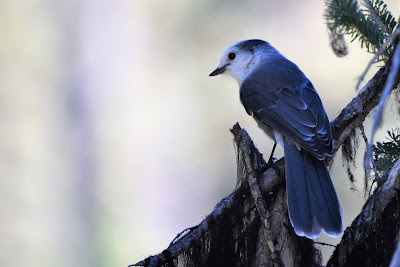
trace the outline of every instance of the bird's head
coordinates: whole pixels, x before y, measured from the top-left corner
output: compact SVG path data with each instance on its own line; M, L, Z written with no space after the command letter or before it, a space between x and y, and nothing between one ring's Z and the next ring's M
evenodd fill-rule
M276 50L266 42L261 40L253 39L238 42L228 47L222 54L219 61L219 65L217 67L209 76L213 76L221 74L225 74L232 77L237 80L240 85L260 63L263 59L268 56L269 52L276 52Z

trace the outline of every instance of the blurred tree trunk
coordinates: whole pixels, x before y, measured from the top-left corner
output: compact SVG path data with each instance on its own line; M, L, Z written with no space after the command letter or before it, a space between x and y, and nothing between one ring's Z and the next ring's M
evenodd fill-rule
M262 156L255 147L246 131L236 124L232 130L237 158L237 186L231 195L221 201L211 213L199 225L181 232L162 253L148 258L131 266L318 266L322 264L319 250L314 247L313 241L295 234L288 217L287 210L283 158L277 162L275 169L268 168ZM396 239L400 229L400 161L398 161L390 172L387 181L380 183L350 227L345 230L341 241L337 246L327 266L388 266L397 245ZM366 117L378 103L390 69L391 60L381 68L352 101L345 107L340 115L331 123L336 153L342 145L348 146L351 144L357 130L361 128ZM393 89L399 87L400 73L397 73Z
M93 38L93 33L88 34L91 22L89 18L95 8L101 9L104 4L100 1L95 5L91 5L89 1L83 2L74 0L56 3L52 6L56 12L55 19L58 23L59 30L62 34L58 36L62 42L59 58L65 67L60 84L61 89L58 100L63 112L60 127L65 131L61 130L60 137L70 141L64 145L69 174L68 179L68 192L64 197L64 201L68 203L67 212L70 226L63 239L68 243L66 255L70 254L69 263L78 266L89 266L97 261L96 249L97 221L95 212L96 200L95 194L97 179L95 172L96 167L94 160L95 143L93 119L95 112L91 95L96 78L92 75L104 67L100 65L90 66L89 51L86 46L90 43L94 43Z

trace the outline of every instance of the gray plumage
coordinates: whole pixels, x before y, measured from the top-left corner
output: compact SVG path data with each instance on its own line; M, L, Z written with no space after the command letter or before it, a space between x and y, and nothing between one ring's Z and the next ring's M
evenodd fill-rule
M254 118L260 127L273 139L280 142L284 148L288 206L290 220L297 234L313 239L319 236L322 230L328 235L338 237L342 231L342 216L339 202L325 163L325 158L333 154L332 134L329 121L320 99L312 84L296 65L283 56L267 42L260 40L249 40L239 42L227 48L221 57L219 66L211 75L225 73L232 76L239 82L240 90L240 99L248 114Z

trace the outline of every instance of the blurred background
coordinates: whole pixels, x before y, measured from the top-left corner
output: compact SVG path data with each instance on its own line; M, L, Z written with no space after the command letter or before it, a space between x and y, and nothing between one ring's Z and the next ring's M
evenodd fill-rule
M217 65L220 55L227 46L240 40L254 38L265 39L302 69L317 89L332 121L355 95L356 78L361 74L372 56L360 48L359 43L350 44L350 55L339 59L331 51L327 29L323 19L324 1L256 1L113 0L59 0L0 0L0 266L126 266L165 249L178 232L201 222L220 200L232 192L236 181L235 155L229 130L237 121L248 131L262 153L269 155L272 143L255 125L240 103L236 82L227 78L207 76ZM333 168L332 176L343 208L345 227L349 225L364 203L362 160L355 162L356 185L350 183L338 152ZM380 130L376 140L383 140L386 130L398 125L397 115L391 115ZM393 14L398 19L400 6L398 0L385 0ZM386 110L388 114L397 114L396 108L390 105ZM340 241L322 236L321 241L333 243ZM369 73L368 80L379 68L375 65ZM364 144L360 141L360 157L364 152ZM282 156L281 148L275 156Z

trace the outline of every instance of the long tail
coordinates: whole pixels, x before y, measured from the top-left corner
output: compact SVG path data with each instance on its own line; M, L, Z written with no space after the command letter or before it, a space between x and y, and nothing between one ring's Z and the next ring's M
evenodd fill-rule
M284 140L286 182L289 217L297 235L301 236L305 236L310 239L314 239L320 236L322 230L329 236L337 237L341 235L342 231L342 214L339 202L328 171L326 166L325 161L321 161L314 157L308 152L304 150L299 151L293 144L286 140Z

